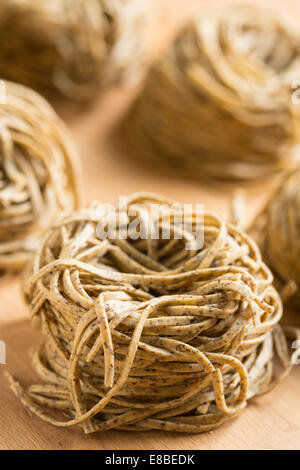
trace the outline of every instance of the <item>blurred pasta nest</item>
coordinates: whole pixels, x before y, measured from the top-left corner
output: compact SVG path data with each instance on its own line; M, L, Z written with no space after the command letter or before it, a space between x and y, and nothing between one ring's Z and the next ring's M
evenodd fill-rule
M255 7L234 5L211 15L202 15L185 26L160 59L152 66L143 90L137 99L125 124L130 142L137 148L139 155L195 177L242 181L258 179L290 167L294 164L296 153L293 146L299 142L299 110L292 100L294 80L298 80L300 72L300 38L297 26L283 13L277 16L274 12Z
M182 432L200 432L214 429L243 409L250 398L268 391L290 370L293 362L289 357L286 334L292 338L300 338L299 330L290 328L284 332L278 324L282 314L281 299L272 285L272 275L262 260L257 246L247 235L215 215L206 212L199 227L195 227L195 212L191 211L187 217L191 228L178 238L174 214L169 213L174 201L149 193L136 193L129 197L127 207L122 209L107 208L103 213L103 205L95 203L89 208L73 212L60 220L46 235L35 258L25 289L32 319L40 325L43 333L43 344L33 355L33 366L43 384L31 385L26 392L16 380L9 376L12 389L29 410L52 424L65 427L80 425L86 433L114 428L139 431L153 429ZM159 224L159 238L131 239L130 226L133 221L133 211L141 228ZM117 219L116 232L110 237L98 238L98 224ZM203 230L204 246L195 250L185 248L194 230ZM167 221L171 221L169 240L160 235ZM284 371L278 375L273 366L278 356ZM153 217L152 202L164 209ZM62 412L60 420L50 409ZM124 228L128 228L128 237L124 238Z
M78 207L80 194L78 182L77 157L67 130L54 111L44 99L31 90L17 84L1 81L0 127L0 144L1 148L0 161L0 268L12 270L21 268L32 255L33 251L37 248L41 235L55 220L61 212L71 210Z
M266 209L265 214L262 234L263 240L262 245L268 261L281 281L285 283L291 280L297 284L296 300L299 301L300 297L299 289L300 283L300 170L298 169L290 172L282 178L280 183L271 200Z
M16 82L20 81L50 98L63 98L80 101L89 101L97 96L101 88L113 82L135 78L142 68L147 38L146 28L147 16L144 4L142 0L2 0L0 8L0 76Z

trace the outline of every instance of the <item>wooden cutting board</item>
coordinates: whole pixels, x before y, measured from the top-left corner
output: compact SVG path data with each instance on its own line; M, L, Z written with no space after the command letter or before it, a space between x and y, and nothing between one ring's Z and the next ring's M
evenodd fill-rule
M8 276L0 279L0 340L5 341L7 349L7 365L0 365L0 449L103 449L107 450L128 449L158 449L169 450L194 449L300 449L300 366L295 367L293 373L275 390L266 396L251 401L246 409L238 418L207 434L195 435L177 435L173 433L147 432L142 434L111 431L86 437L80 429L62 429L53 427L30 415L10 391L2 373L7 369L26 386L34 380L28 355L29 350L39 342L40 334L32 329L27 320L27 308L23 302L20 290L20 278ZM115 201L120 194L125 195L137 190L149 190L159 192L184 202L205 204L206 208L227 216L231 193L230 189L223 190L171 175L159 171L131 158L121 141L117 128L137 90L114 89L102 96L92 109L79 111L60 109L73 134L81 156L87 203L95 199L105 202ZM204 10L225 2L214 0L154 0L157 4L165 9L163 16L168 22L168 28L164 28L156 34L163 42L162 31L165 37L173 30L176 23L193 14L199 8ZM247 212L249 219L255 214L270 191L271 184L249 188ZM297 0L264 0L266 4L273 5L277 3L300 17L300 5ZM300 312L289 312L284 321L300 327Z

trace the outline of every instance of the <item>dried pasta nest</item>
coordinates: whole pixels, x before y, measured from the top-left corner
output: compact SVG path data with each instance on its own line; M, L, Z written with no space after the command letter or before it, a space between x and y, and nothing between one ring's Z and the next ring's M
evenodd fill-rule
M245 181L257 180L293 166L297 152L293 145L299 141L299 111L292 99L292 87L300 72L300 40L298 28L284 15L253 7L234 5L211 15L200 17L186 25L161 58L151 69L142 92L134 104L125 125L129 140L138 153L150 161L165 165L194 177L214 179L224 181L232 180Z
M0 269L17 270L25 264L39 244L39 240L45 231L56 219L61 212L71 210L78 207L80 196L77 165L77 158L67 130L48 103L41 97L31 90L17 84L2 81L0 91L1 95L0 116Z
M300 282L300 170L298 169L284 176L266 208L263 219L262 244L264 252L269 263L281 283L287 283L290 281L294 281L298 287L294 300L298 303L300 299L300 294L299 290Z
M33 354L33 364L42 384L30 386L26 391L9 375L11 387L29 410L54 425L65 427L80 425L86 433L111 429L141 431L153 429L182 432L200 432L214 429L243 409L251 397L266 392L291 369L293 361L289 356L285 333L293 338L300 338L299 330L290 328L284 333L278 323L282 314L281 299L272 285L272 275L262 260L257 246L247 235L215 215L206 212L200 223L192 210L184 219L188 222L180 239L177 225L180 206L165 198L153 194L140 193L129 196L128 204L117 208L95 204L86 209L73 212L61 220L47 233L35 258L31 275L25 287L25 294L30 306L31 317L41 324L44 344ZM188 245L196 228L204 233L203 248ZM143 233L149 233L149 227L156 227L158 237L140 238L133 236L138 225ZM110 226L106 236L99 237L99 221L103 227L117 220L115 234ZM283 373L275 378L274 362L278 355L283 367ZM168 240L161 235L169 219L171 236ZM152 211L152 204L159 205L161 212ZM49 410L56 410L54 417Z
M111 83L134 78L142 69L147 40L147 16L143 0L70 0L2 0L0 8L0 75L4 78L29 86L50 98L64 98L77 101L90 101L98 95L101 88Z

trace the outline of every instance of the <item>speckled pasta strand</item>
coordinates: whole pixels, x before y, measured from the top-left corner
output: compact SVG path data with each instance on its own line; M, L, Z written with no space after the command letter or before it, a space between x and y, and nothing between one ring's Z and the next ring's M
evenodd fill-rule
M162 56L150 70L144 88L134 104L124 124L129 141L138 158L145 158L157 166L164 165L173 170L197 178L210 178L220 181L254 181L290 168L294 164L296 152L294 147L299 141L299 106L293 104L292 95L294 91L292 84L300 76L300 43L299 28L281 12L277 14L271 11L248 5L233 5L209 15L203 13L186 25Z
M118 215L117 233L112 237L98 239L97 224L112 217L114 209L99 204L74 212L62 219L47 233L35 258L30 276L25 287L25 295L29 304L32 321L42 329L43 343L33 354L33 366L42 384L30 386L26 392L17 381L9 376L11 388L29 410L45 421L60 427L81 426L86 433L114 429L141 431L153 429L182 432L201 432L213 429L239 413L246 405L249 398L267 392L292 368L286 337L299 338L299 331L290 327L285 334L278 323L282 315L282 303L272 284L272 275L262 260L256 244L243 232L213 214L205 213L201 228L204 232L204 247L188 251L185 244L195 227L195 212L187 214L192 224L190 234L185 233L185 239L174 239L176 217L171 217L171 239L162 239L161 230L173 201L150 193L137 193L129 197L127 208L116 208ZM117 234L132 222L132 208L137 208L141 226L156 222L159 226L160 239L119 239ZM165 208L155 217L150 210L152 202ZM274 363L277 356L282 366L282 374L275 376ZM61 418L50 413L51 409L61 411Z

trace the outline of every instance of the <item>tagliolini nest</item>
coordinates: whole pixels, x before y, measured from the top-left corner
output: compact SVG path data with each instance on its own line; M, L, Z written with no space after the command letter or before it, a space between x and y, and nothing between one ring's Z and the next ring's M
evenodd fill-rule
M185 243L193 241L192 234L196 228L196 213L191 211L185 220L192 223L180 240L178 230L178 210L169 214L173 202L155 195L139 193L128 198L128 206L120 209L95 204L89 208L72 213L54 226L45 237L34 261L32 273L25 287L25 293L30 307L31 317L41 324L44 344L33 354L33 365L43 385L33 385L26 391L10 376L11 388L28 408L47 422L64 427L79 425L88 433L110 429L134 430L138 431L154 429L183 432L200 432L214 429L245 407L249 398L269 390L279 379L274 379L273 363L277 353L284 368L284 376L290 369L293 361L289 359L285 335L278 324L282 314L282 305L278 294L272 285L272 275L261 259L259 249L249 237L213 214L205 213L204 222L197 229L204 232L204 247L189 251ZM149 233L149 227L158 227L159 239L134 239L137 227L144 233ZM116 220L118 229L109 238L99 239L99 220L105 230ZM45 411L44 407L69 414L70 420L61 420ZM160 236L171 218L171 239L164 239ZM288 332L292 338L300 338L299 330L289 328ZM151 211L151 203L160 205L161 213Z
M162 57L151 69L142 92L135 103L126 121L126 130L133 147L137 149L138 154L158 164L162 163L194 177L222 180L255 180L289 168L295 160L294 144L299 141L299 107L292 102L293 81L298 79L300 72L300 39L298 28L282 14L277 16L272 12L254 7L234 5L210 16L203 15L191 22L181 31Z
M97 96L101 88L113 82L134 78L142 69L147 39L146 24L148 20L144 0L2 0L0 8L0 75L4 78L29 86L50 98L63 98L79 101L91 100Z
M67 130L54 111L44 99L31 90L16 84L2 81L0 89L1 98L0 113L0 269L15 270L21 268L32 256L32 252L37 248L41 235L56 219L61 212L71 210L78 207L80 196L77 165L77 158Z
M263 248L270 265L283 283L294 281L298 286L295 299L298 303L300 299L299 285L300 287L300 170L295 170L286 175L280 183L265 212L265 220L263 234Z

